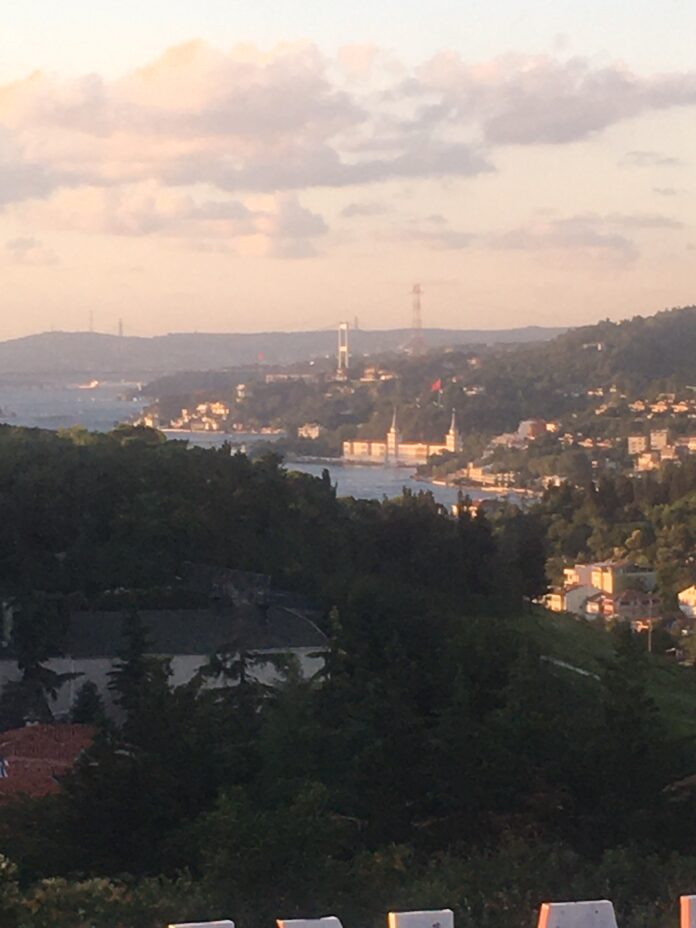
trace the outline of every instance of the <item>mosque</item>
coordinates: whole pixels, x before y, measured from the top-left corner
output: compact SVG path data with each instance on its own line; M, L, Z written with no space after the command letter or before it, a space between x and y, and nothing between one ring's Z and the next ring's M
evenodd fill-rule
M352 440L343 442L343 460L348 462L365 463L387 463L395 466L404 465L416 465L426 463L430 456L446 452L456 453L462 451L462 439L456 423L456 415L453 408L450 428L443 443L404 442L397 424L397 413L395 409L391 426L384 440Z

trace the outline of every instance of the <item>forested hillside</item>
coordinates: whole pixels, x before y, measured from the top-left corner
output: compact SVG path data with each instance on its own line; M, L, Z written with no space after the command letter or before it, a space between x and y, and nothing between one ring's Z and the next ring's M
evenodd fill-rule
M313 369L317 382L266 383L262 373L253 369L180 373L153 381L146 389L146 395L159 398L152 408L165 422L178 416L183 407L193 408L202 401L221 400L229 406L227 428L256 429L267 425L285 429L291 438L283 447L292 453L340 454L342 440L354 437L383 438L397 406L402 434L411 439L439 442L449 425L451 410L456 409L459 427L467 437L489 435L515 429L521 420L532 418L552 419L589 413L591 423L598 401L587 391L617 391L633 397L696 385L696 308L684 308L615 323L609 321L565 332L552 339L525 344L500 344L434 347L423 356L389 353L354 359L351 385L333 382L333 365ZM317 422L326 432L316 443L295 440L297 428L307 422ZM385 379L360 379L366 368L387 372ZM236 385L245 383L245 398L236 397Z
M59 650L61 605L73 596L92 601L116 586L132 594L136 612L111 682L124 715L116 724L81 706L81 717L102 726L98 739L56 796L0 805L0 898L5 926L154 928L175 920L232 917L250 928L269 924L274 917L337 912L348 925L379 925L387 909L452 905L462 927L525 926L543 898L608 896L617 902L624 926L670 923L673 897L690 888L696 865L691 780L696 764L690 724L696 705L694 674L646 656L642 643L533 613L524 598L543 589L544 528L538 516L510 509L491 526L483 516L449 516L426 493L384 502L337 499L329 480L289 473L271 456L252 464L244 456L160 443L156 433L125 428L109 435L31 433L7 428L0 431L0 580L3 598L20 606L13 634L35 682L41 657ZM137 624L137 596L175 589L178 569L194 555L195 560L271 573L276 584L301 592L320 607L330 643L325 672L306 682L288 665L281 685L271 690L240 674L240 654L222 668L236 685L210 691L198 680L172 689L167 659L147 656Z

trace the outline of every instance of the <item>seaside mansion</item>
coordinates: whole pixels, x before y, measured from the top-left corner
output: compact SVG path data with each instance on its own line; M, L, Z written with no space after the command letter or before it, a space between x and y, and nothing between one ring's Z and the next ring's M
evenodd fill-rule
M387 463L395 465L415 465L426 463L430 456L446 452L456 453L462 451L462 439L456 423L455 411L453 409L450 428L443 443L411 442L403 442L397 423L397 416L395 410L391 426L384 440L367 440L359 439L343 442L343 459L350 462L367 463Z

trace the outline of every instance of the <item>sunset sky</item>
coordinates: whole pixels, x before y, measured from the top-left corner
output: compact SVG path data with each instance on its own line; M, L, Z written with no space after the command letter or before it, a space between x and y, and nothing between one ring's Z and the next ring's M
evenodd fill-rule
M85 329L92 311L96 330L115 332L121 317L127 333L325 328L357 315L364 328L401 327L409 323L409 292L415 280L423 283L425 325L489 328L585 323L696 303L696 4L691 0L491 0L400 0L148 0L111 2L24 0L0 12L0 339L48 329Z

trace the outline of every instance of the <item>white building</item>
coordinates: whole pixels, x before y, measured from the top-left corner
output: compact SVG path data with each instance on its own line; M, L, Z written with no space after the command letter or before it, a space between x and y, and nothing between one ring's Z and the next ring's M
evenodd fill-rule
M295 609L273 605L263 607L249 603L234 604L230 601L205 609L142 610L138 613L149 643L148 654L169 660L171 667L170 685L174 687L188 683L214 654L223 651L250 654L249 675L258 681L271 684L279 679L278 660L290 657L295 659L303 676L308 679L322 669L328 644L327 638L308 616ZM81 687L87 681L94 683L103 699L108 713L114 711L112 691L108 687L110 674L125 643L124 632L127 613L120 611L74 612L70 618L67 636L62 648L64 657L50 659L43 665L55 673L78 675L62 686L51 708L56 718L67 717ZM0 650L0 686L22 678L7 634ZM226 685L224 680L210 680L210 686Z
M314 440L319 438L325 431L324 427L315 422L308 422L297 428L297 434L298 438L301 438Z
M678 595L679 607L683 614L689 618L696 618L696 585L691 585L691 586L679 592Z
M369 440L359 439L343 442L343 460L377 463L388 463L398 465L414 465L426 463L429 457L446 452L457 453L463 449L462 440L456 421L456 414L453 409L450 427L443 443L415 442L404 442L397 421L397 413L395 409L392 424L384 440Z

